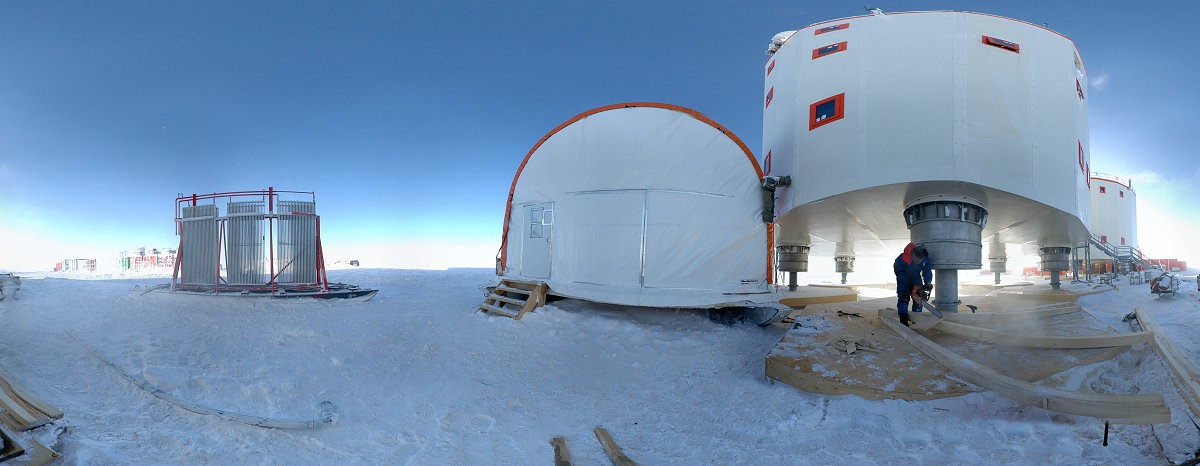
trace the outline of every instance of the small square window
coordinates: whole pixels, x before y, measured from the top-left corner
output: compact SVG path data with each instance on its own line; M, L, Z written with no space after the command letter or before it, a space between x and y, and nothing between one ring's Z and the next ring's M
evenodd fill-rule
M1106 192L1106 187L1102 186L1099 187L1099 191L1101 194L1105 194Z
M847 43L846 41L829 45L812 50L812 59L816 59L822 57L838 52L843 51L847 49Z
M1020 48L1019 44L989 36L982 36L982 43L988 45L1010 51L1019 54Z
M1106 235L1101 235L1101 243L1107 244L1107 239Z
M1125 245L1125 238L1123 237L1120 238L1120 243L1121 245Z
M767 67L766 75L769 76L773 70L773 69L775 65L775 61L773 58L769 63Z
M843 23L834 25L821 28L814 31L814 35L819 35L840 30L846 29L849 27L849 23Z
M810 131L816 128L841 119L844 117L844 93L816 102L810 105Z
M773 98L773 87L771 87L768 92L765 98L765 102L764 109L769 107L770 104Z
M1123 190L1120 190L1119 193L1119 197L1123 198L1124 197L1123 192Z

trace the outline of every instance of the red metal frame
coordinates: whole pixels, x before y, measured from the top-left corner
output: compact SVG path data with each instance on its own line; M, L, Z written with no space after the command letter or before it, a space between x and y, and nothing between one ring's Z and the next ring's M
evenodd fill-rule
M844 117L845 109L844 98L846 94L842 93L819 101L810 105L809 116L810 114L810 131L816 128L841 119ZM835 101L835 114L817 122L817 108L822 105Z
M773 98L773 85L769 90L765 98L765 102L764 109L768 108Z
M847 40L843 42L832 44L817 48L812 50L812 58L813 60L847 50L848 44ZM820 51L828 49L833 46L832 50L822 53Z
M314 203L316 199L314 191L295 191L275 190L270 186L267 190L251 191L240 191L190 195L177 197L175 201L175 211L176 233L182 235L182 207L187 203L194 207L201 201L205 200L230 199L237 197L248 197L259 196L268 202L268 212L265 216L268 221L269 238L270 286L272 295L276 294L274 247L274 219L278 217L274 210L274 203L281 194L306 194L311 196ZM309 213L289 212L295 215L308 215L316 218L316 254L317 282L310 285L322 287L322 292L329 292L329 285L321 240L320 215ZM226 243L225 232L226 219L221 219L219 223L217 274L217 280L214 284L217 295L220 291L220 283L223 279L220 275L221 254ZM174 289L178 281L184 259L182 247L183 243L181 237L176 253L172 276L171 288Z
M993 37L984 35L983 34L982 39L983 44L995 47L1020 54L1020 47L1017 43Z
M773 58L769 61L766 72L766 76L769 76L773 70L773 69L775 65L775 61Z
M830 26L820 28L814 31L814 36L836 31L848 29L850 25L848 22Z

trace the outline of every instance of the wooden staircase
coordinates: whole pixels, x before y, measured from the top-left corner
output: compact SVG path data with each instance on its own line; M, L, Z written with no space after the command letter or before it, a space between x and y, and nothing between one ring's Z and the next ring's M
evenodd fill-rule
M526 313L545 304L548 287L544 282L529 282L506 279L502 279L499 284L484 301L479 308L481 312L500 315L519 320Z

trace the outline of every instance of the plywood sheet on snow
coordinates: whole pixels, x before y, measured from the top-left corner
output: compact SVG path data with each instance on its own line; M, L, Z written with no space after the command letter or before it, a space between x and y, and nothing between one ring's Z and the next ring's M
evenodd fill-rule
M796 323L766 358L766 374L769 379L781 381L808 391L829 394L854 394L870 399L902 399L919 400L961 395L982 389L965 382L884 326L877 316L879 308L894 309L895 301L892 297L874 300L815 305L793 313ZM931 340L973 361L1024 381L1040 380L1074 366L1105 360L1123 352L1125 348L1056 349L1007 347L941 332L935 328L924 333ZM986 319L976 325L1005 332L1058 336L1116 334L1115 330L1064 301L1074 299L1070 294L1032 293L1013 297L1001 295L969 300L983 311L1030 313L1034 309L1071 306L1076 311L1032 319ZM857 341L856 348L874 348L878 351L845 351L845 341ZM843 313L857 313L863 317L848 316Z

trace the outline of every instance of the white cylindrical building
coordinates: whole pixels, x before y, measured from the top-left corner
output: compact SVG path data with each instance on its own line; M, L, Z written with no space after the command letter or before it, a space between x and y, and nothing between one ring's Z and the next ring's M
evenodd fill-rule
M1136 201L1136 194L1132 187L1132 181L1115 176L1101 173L1092 173L1089 180L1092 213L1091 218L1091 232L1095 240L1108 246L1120 254L1133 253L1137 248ZM1109 255L1095 246L1091 246L1091 259L1109 259Z
M855 17L819 23L795 31L765 64L763 149L768 175L791 175L792 184L777 193L778 244L809 244L813 254L833 254L835 245L852 241L857 254L896 255L908 241L927 243L939 281L957 286L956 270L982 267L982 242L1017 244L1026 252L1038 251L1055 267L1066 260L1061 251L1087 242L1089 220L1087 90L1086 70L1072 40L1043 27L1007 18L966 12L917 12ZM938 294L945 305L956 302L955 292L938 285Z

